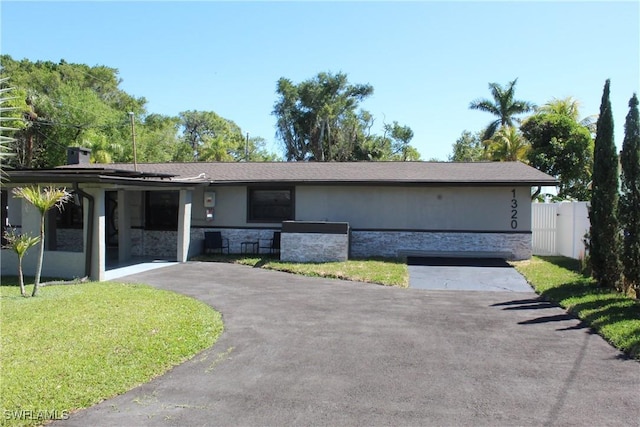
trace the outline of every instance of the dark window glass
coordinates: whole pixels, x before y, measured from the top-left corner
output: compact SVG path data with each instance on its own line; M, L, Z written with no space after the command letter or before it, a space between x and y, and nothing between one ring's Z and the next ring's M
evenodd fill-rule
M146 193L146 229L155 230L177 230L178 217L179 191L150 191Z
M83 208L82 206L83 198L73 192L70 200L63 204L61 209L56 209L56 227L60 229L83 229Z
M7 230L8 222L8 192L2 189L0 192L1 205L0 218L2 224L1 229L0 242L2 246L7 244L5 237L5 231Z
M248 221L265 222L279 222L294 219L293 189L289 188L250 188L248 191Z

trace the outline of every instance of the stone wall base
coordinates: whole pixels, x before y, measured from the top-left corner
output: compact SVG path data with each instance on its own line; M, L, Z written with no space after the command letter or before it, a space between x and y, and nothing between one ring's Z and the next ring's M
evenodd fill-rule
M431 255L435 252L450 253L495 253L504 254L509 260L518 260L529 259L532 255L532 233L489 233L455 232L389 231L363 231L351 230L351 235L349 256L353 258L382 257L400 257L408 254L419 256L421 253ZM191 228L189 257L203 253L204 231L221 231L223 237L229 239L230 253L235 254L241 253L241 242L260 242L261 246L260 253L268 253L268 241L278 229L233 229L213 228ZM158 231L131 229L132 255L153 257L174 258L177 252L177 231ZM336 260L344 257L343 243L331 240L338 238L346 238L346 235L336 235L312 233L283 233L281 246L286 247L287 235L302 234L311 236L301 240L299 250L285 256L292 261L296 259L308 259L307 252L318 259Z
M421 252L427 255L431 255L435 252L454 253L468 253L472 256L474 252L483 254L492 253L504 254L509 260L518 260L529 259L532 254L532 237L530 233L484 233L462 232L432 232L410 231L352 231L351 238L351 257L357 258L378 257L399 257L409 253L418 257Z
M79 252L83 252L84 248L84 234L82 229L60 229L60 228L56 230L56 251Z
M283 233L281 239L281 260L287 262L338 262L347 260L349 253L349 238L348 234L297 233Z
M177 254L177 243L178 235L177 231L167 231L151 230L131 229L131 255L139 257L154 257L171 259L175 259Z

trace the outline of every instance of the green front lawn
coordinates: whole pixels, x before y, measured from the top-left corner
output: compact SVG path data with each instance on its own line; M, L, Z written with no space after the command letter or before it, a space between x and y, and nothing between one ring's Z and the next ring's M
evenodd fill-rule
M578 261L562 257L534 257L530 260L513 263L517 269L543 298L557 303L578 317L595 330L613 345L633 357L640 360L640 302L616 292L606 289L598 288L593 280L578 273L580 266Z
M221 316L210 307L192 298L142 285L131 285L115 283L89 283L74 285L44 286L36 298L21 298L18 286L7 286L15 279L3 277L0 292L1 313L0 384L1 407L2 411L0 425L40 425L48 418L62 418L71 411L90 406L146 382L212 345L223 330Z
M204 261L229 262L308 276L349 280L404 288L408 287L409 282L408 269L405 261L400 259L384 259L350 260L343 262L313 263L300 263L282 262L272 257L255 255L251 256L227 255L201 255L193 258L194 261Z

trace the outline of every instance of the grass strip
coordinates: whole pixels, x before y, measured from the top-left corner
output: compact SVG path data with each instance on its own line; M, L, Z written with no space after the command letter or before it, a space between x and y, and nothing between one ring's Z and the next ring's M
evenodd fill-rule
M405 261L398 259L384 259L350 260L343 262L311 263L302 263L282 262L272 257L264 256L210 255L201 255L193 258L194 261L217 262L230 262L254 267L291 273L314 277L330 278L355 281L404 288L408 287L409 282L408 269Z
M192 298L142 285L91 282L77 285L44 286L37 298L21 298L18 286L5 286L13 280L3 277L0 292L1 311L0 388L2 415L0 423L8 426L39 425L51 418L61 418L72 411L90 406L110 397L120 394L157 376L213 344L223 329L221 315L208 306Z
M580 265L578 261L563 257L534 257L530 260L514 262L514 266L527 280L542 297L558 304L579 318L596 331L614 346L634 358L640 359L640 302L617 292L597 287L593 279L583 276L579 271Z

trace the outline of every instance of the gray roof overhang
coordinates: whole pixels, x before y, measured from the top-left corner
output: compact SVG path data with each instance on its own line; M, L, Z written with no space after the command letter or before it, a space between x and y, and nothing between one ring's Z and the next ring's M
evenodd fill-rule
M6 183L21 184L44 184L48 183L55 184L65 183L76 184L99 184L125 186L148 187L183 187L204 186L209 182L205 180L199 181L187 181L180 179L173 179L175 175L138 172L132 173L128 171L101 169L71 170L69 169L22 169L22 170L7 171L8 178Z

